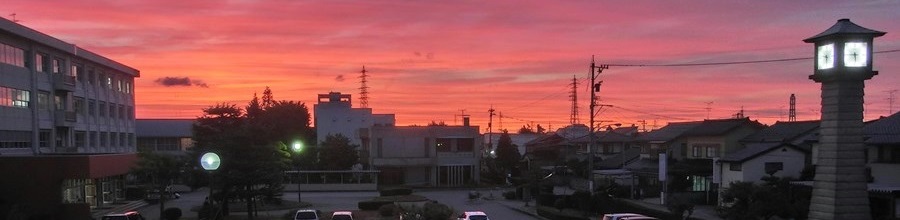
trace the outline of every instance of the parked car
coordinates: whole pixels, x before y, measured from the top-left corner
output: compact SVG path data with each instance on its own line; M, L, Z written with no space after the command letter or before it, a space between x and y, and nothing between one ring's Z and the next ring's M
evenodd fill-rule
M333 214L331 219L334 220L353 220L352 213L349 211L335 211Z
M458 217L458 220L490 220L489 218L484 212L480 211L467 211L463 213Z
M609 213L611 214L607 214L603 215L601 219L604 220L624 220L625 218L634 217L647 217L645 216L640 214L630 213Z
M322 213L318 210L298 210L295 214L293 219L296 220L320 220L321 214Z
M109 214L105 215L100 219L103 220L145 220L144 217L137 212L135 211L131 211L129 212L118 214Z
M658 218L651 217L645 216L638 216L634 217L625 217L621 219L623 220L658 220Z
M168 200L176 199L180 198L180 194L172 191L167 188L167 190L163 192L160 192L160 190L156 189L147 190L145 197L145 200L149 203L155 203L159 202L160 198L164 196L165 199Z

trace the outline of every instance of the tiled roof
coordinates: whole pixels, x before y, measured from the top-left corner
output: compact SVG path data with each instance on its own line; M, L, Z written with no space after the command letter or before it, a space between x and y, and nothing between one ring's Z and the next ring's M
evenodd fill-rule
M612 131L603 131L596 133L594 138L596 138L597 142L603 143L620 142L630 142L635 140L635 138L631 136L624 134L619 133ZM571 143L589 143L590 135L585 135L568 141Z
M136 119L135 128L136 137L140 138L143 137L192 137L192 126L195 120L191 119Z
M805 121L785 122L779 121L769 127L759 131L741 140L744 142L775 142L790 141L800 137L805 134L817 129L820 124L820 121Z
M705 120L700 124L689 130L682 135L689 136L715 136L724 134L728 132L745 124L756 126L761 128L765 126L756 121L752 121L748 118L740 118L736 119L727 119Z
M701 123L700 121L695 121L693 122L674 122L667 125L661 128L647 133L637 138L637 140L642 141L669 141L674 139L683 134L684 132L693 128Z
M611 169L622 168L623 164L638 158L640 155L640 148L629 148L624 151L612 157L606 159L599 162L597 166L601 169Z
M817 41L817 39L839 34L867 35L872 35L876 37L885 35L885 32L878 31L862 27L852 22L848 19L841 19L831 27L823 32L816 35L810 38L804 39L804 42L811 43Z
M885 117L879 119L866 124L863 129L863 132L868 138L865 143L874 144L895 144L900 143L900 113L895 113L895 114Z

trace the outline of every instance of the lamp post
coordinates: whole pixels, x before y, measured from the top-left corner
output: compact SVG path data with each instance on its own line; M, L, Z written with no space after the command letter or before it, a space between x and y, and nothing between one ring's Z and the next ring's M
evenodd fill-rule
M221 164L221 160L219 156L215 153L211 152L208 152L203 154L200 158L200 164L203 169L209 171L210 176L209 183L209 198L213 197L213 179L212 173L219 168Z
M297 191L298 203L302 202L301 198L300 179L301 179L299 162L298 164L296 161L294 162L297 173ZM295 154L298 158L299 160L299 155L301 151L302 153L303 147L303 143L300 141L296 141L292 143L291 148Z

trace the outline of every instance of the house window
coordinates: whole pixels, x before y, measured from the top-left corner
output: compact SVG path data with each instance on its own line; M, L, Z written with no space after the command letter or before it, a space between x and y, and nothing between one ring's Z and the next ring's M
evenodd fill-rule
M0 62L20 67L24 67L24 50L19 48L4 44L0 43Z
M702 157L702 147L698 145L694 144L696 145L692 146L692 157L693 157L697 158Z
M457 140L457 151L462 152L472 152L474 148L474 138L460 138L458 139Z
M61 73L61 71L60 67L61 61L58 59L53 59L52 62L52 72L55 73Z
M106 132L100 132L99 145L101 147L107 147L108 137L108 133Z
M106 106L106 102L102 101L100 101L98 105L98 116L103 117L107 116L106 115L107 108Z
M10 88L4 87L0 87L0 106L2 106L28 108L30 100L29 91L21 90Z
M88 115L93 116L95 116L96 108L96 101L92 99L89 99L88 102L88 108L87 106Z
M39 132L39 147L49 147L51 131L46 129L41 129Z
M35 69L36 67L36 72L45 72L51 69L49 64L47 55L41 54L37 54L35 57L35 63L36 61Z
M714 158L719 156L718 151L719 147L717 146L706 146L706 157L710 158Z
M85 102L84 98L78 97L75 98L74 106L74 110L77 114L82 115L84 115L84 108Z
M382 157L383 145L383 139L381 138L377 138L376 141L377 153L377 157Z
M733 162L735 163L729 163L729 169L732 171L741 171L742 169L742 164L738 162Z
M87 77L86 81L90 84L92 85L95 84L96 79L96 75L95 74L94 69L90 69L89 71L88 69Z
M710 187L710 181L709 177L703 176L690 176L690 177L692 181L692 185L691 190L696 192L703 191L708 191Z
M40 91L37 95L38 109L49 109L50 104L49 95L50 97L49 92L44 91Z
M82 66L81 68L81 64L73 64L71 74L75 76L75 77L78 82L82 82L84 79L83 72L82 74L83 68Z
M770 175L773 175L777 172L783 170L783 163L781 162L766 162L764 166L765 166L765 172Z
M75 147L80 148L86 147L85 146L86 132L84 131L76 131L75 134L74 138L75 143Z
M687 143L681 143L681 156L683 157L687 157L688 148L687 147Z
M110 118L116 118L116 114L117 112L116 108L116 104L114 103L109 103L109 114Z
M58 110L66 110L65 107L66 107L65 98L63 95L55 95L54 97L55 109Z
M451 139L447 138L437 138L436 141L436 146L437 152L451 152L452 148L451 147Z
M895 164L900 163L900 148L895 147L891 146L879 146L878 149L878 156L877 158L879 163L893 163Z

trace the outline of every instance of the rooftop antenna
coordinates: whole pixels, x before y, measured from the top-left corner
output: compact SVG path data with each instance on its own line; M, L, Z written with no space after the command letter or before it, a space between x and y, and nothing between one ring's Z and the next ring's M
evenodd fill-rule
M711 105L715 102L711 101L708 101L710 102L705 102L707 106L706 106L705 110L706 108L707 114L706 119L709 119L710 117Z
M458 124L457 123L457 117L462 117L464 121L466 117L467 117L471 116L465 113L466 109L459 109L459 111L462 112L458 115L454 115L454 124L456 125L460 125Z
M364 68L366 67L364 65L361 71L360 70L361 75L359 76L361 85L359 89L360 91L360 99L359 97L361 109L362 108L368 108L368 96L369 92L368 91L367 80L368 74L367 76L368 71Z
M17 19L16 16L18 14L14 13L11 13L13 14L8 15L12 18L11 21L17 23L21 21Z

